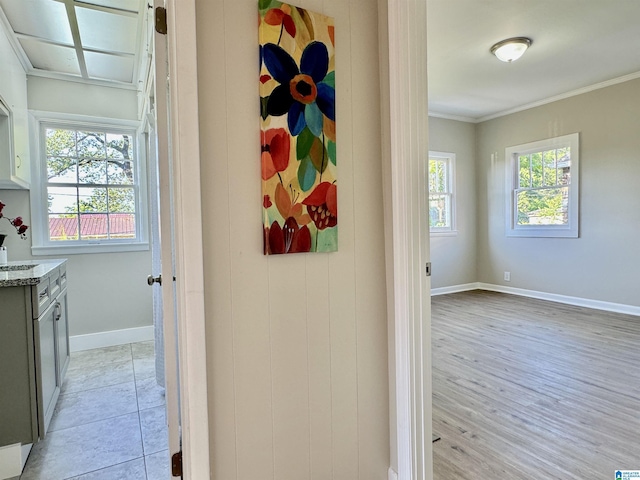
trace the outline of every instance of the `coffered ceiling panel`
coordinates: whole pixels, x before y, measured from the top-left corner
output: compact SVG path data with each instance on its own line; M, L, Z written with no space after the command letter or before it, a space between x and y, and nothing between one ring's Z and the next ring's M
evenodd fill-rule
M21 38L20 44L29 58L32 64L34 69L37 69L50 72L56 72L74 75L80 75L80 70L74 48L51 44L28 38Z
M127 53L132 55L136 53L136 47L138 20L135 15L125 15L118 13L114 13L86 8L76 7L76 15L83 48L103 51Z
M48 0L1 0L0 5L16 34L26 35L59 43L73 45L73 39L67 18L66 8L64 3Z
M112 84L123 87L137 89L147 68L150 46L149 16L151 11L144 0L0 0L0 28L6 31L28 74L81 81L87 83Z
M90 52L85 52L85 56L87 71L89 76L101 79L109 79L128 83L132 82L134 67L133 57L126 57Z

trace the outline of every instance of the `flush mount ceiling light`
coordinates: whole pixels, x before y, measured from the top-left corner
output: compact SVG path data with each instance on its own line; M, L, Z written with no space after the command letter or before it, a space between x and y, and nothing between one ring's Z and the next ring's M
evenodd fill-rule
M491 47L490 51L500 60L504 62L511 62L520 58L532 43L531 39L524 37L513 37L515 38L510 38L497 43Z

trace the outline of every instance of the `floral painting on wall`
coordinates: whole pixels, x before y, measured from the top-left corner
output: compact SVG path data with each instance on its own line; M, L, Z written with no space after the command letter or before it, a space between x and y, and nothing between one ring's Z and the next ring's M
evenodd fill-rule
M334 28L333 18L274 0L259 0L259 11L261 135L261 157L264 246L264 255L306 252L329 252L337 250L337 199Z

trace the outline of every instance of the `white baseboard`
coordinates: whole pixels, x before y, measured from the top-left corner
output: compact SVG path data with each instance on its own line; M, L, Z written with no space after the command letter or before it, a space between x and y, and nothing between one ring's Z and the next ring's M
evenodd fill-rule
M452 286L447 287L431 288L431 296L434 296L446 294L462 292L467 291L476 290L480 288L480 283L476 282L475 283L471 283Z
M640 307L629 305L569 296L530 290L493 284L479 283L478 289L499 292L534 298L572 305L613 312L626 314L640 316Z
M71 336L69 340L70 344L70 351L74 352L92 349L145 341L154 340L154 325L141 327L109 331L82 335Z
M498 285L479 282L436 288L431 289L431 296L448 294L474 290L483 290L499 292L551 301L566 304L601 310L638 316L640 316L640 307L636 306L569 296Z
M388 471L388 480L398 480L398 475L392 467L390 467Z
M28 456L31 450L32 444L23 445L17 444L1 447L0 448L0 480L10 479L21 475Z

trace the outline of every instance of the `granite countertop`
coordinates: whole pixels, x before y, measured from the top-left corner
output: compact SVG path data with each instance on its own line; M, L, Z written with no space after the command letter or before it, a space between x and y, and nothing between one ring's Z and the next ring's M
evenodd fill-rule
M44 260L21 261L12 261L5 264L0 264L0 287L10 287L36 285L46 278L57 268L65 263L67 259L42 259Z

